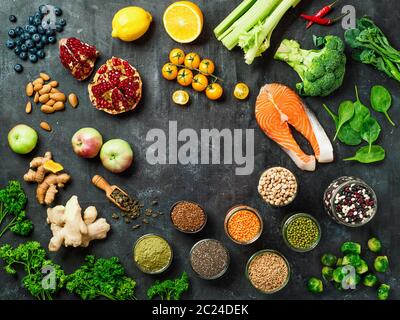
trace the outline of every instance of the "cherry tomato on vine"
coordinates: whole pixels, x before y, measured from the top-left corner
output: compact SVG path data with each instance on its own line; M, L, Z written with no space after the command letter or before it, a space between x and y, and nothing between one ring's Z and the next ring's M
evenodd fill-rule
M189 86L192 82L193 78L193 74L192 71L186 68L182 68L184 69L180 69L177 76L177 81L180 85L185 86Z
M191 52L193 53L188 53L185 57L184 64L187 68L192 69L196 69L199 67L200 61L200 56L196 53L195 53Z
M199 69L202 74L208 75L213 74L215 70L215 66L213 61L209 59L204 59L200 62Z
M246 99L248 97L249 93L249 87L244 83L237 83L234 89L234 95L237 99L242 100Z
M171 63L168 63L164 65L162 69L162 75L165 79L170 80L175 80L178 74L178 69L175 65Z
M205 75L201 74L196 74L193 79L192 86L195 91L201 92L205 90L207 88L208 84L208 79Z
M185 59L185 55L184 51L178 48L174 48L176 49L171 50L169 56L170 62L174 64L182 65L183 64Z
M213 83L209 85L208 85L206 89L206 94L207 98L211 100L215 100L219 99L222 95L223 93L223 89L221 85L217 83Z

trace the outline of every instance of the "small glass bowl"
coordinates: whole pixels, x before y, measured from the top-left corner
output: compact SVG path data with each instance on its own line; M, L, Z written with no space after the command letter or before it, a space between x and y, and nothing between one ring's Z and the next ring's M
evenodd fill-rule
M215 239L207 238L208 239L203 239L199 241L193 245L190 251L189 258L190 264L193 271L199 278L206 280L215 280L221 277L225 274L229 267L230 263L230 255L228 249L223 245L221 241ZM219 242L225 250L227 254L227 263L225 269L224 269L218 274L212 277L210 277L208 278L201 275L194 270L191 259L193 251L198 245L206 241L211 241L209 240Z
M296 213L287 218L284 222L282 226L282 234L284 241L289 248L296 252L307 252L312 250L319 244L321 237L321 230L320 226L318 222L314 217L309 214L305 213ZM300 217L304 217L308 218L313 221L316 225L318 229L318 237L316 241L308 248L298 248L293 246L287 239L287 229L291 222Z
M279 252L271 249L265 249L257 252L252 255L249 259L246 265L245 274L247 279L252 286L259 292L267 295L279 292L281 290L287 285L290 279L291 270L290 265L286 258ZM272 253L277 255L283 259L287 267L288 271L288 275L282 286L271 291L267 292L255 287L251 281L250 277L249 276L249 269L251 264L254 259L260 255L264 254L267 253Z
M257 188L258 193L262 200L266 203L272 207L277 208L279 208L284 207L289 205L296 199L298 192L299 185L298 182L297 178L293 172L288 169L284 167L276 166L272 166L264 170L260 176L259 182ZM276 168L283 169L289 171L293 176L295 181L296 187L296 191L292 198L287 204L277 205L271 203L264 199L260 192L258 190L258 186L260 186L261 180L265 173L266 173L270 170Z
M163 237L159 235L151 233L148 233L138 238L135 243L133 249L133 259L135 264L138 268L138 269L144 273L153 275L160 274L167 270L170 266L172 264L173 258L173 250L171 246L167 240ZM144 270L136 261L135 258L135 252L137 244L144 239L151 236L153 236L158 237L164 240L168 245L171 251L171 256L169 261L168 264L159 270L153 271Z
M198 233L203 230L206 224L208 219L207 214L203 207L197 203L192 201L185 200L181 200L173 204L170 209L170 214L169 214L171 222L175 229L183 233L189 234L193 234ZM172 216L172 212L175 206L183 202L188 202L196 205L200 207L203 211L205 216L205 220L203 224L198 230L194 231L187 231L180 229L173 223Z
M248 245L255 242L257 240L258 240L261 235L263 231L263 221L261 216L257 210L251 207L244 205L237 205L228 210L224 222L224 226L225 232L229 239L238 244L243 245ZM229 221L237 212L243 210L245 210L254 213L257 217L260 223L260 229L256 236L248 241L242 242L235 239L231 236L228 229L228 225Z

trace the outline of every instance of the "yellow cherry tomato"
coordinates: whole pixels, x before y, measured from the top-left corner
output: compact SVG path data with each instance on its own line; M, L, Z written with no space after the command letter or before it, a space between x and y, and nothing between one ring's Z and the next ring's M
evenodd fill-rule
M193 79L192 86L195 91L201 92L205 90L207 88L208 84L208 79L205 75L201 74L196 74Z
M242 100L246 99L248 97L249 93L249 87L244 83L237 83L234 89L234 95L237 99Z
M195 69L199 67L200 61L200 56L196 53L192 53L194 52L187 54L185 57L184 64L187 68L191 69Z
M178 69L175 65L171 63L168 63L164 65L162 69L162 75L165 79L169 80L173 80L177 78L178 73Z
M215 100L219 99L222 95L223 94L223 90L222 86L217 83L211 83L213 84L208 85L206 89L206 94L207 98L211 100Z
M186 105L189 101L189 95L186 91L182 90L178 90L173 93L172 98L173 102L177 104L182 106Z
M215 66L213 61L209 59L204 59L200 62L199 69L202 74L208 75L213 74L215 70Z
M184 51L178 48L174 48L174 49L170 51L169 58L170 62L174 64L182 65L183 64L185 59L185 55Z
M186 68L182 68L184 69L180 69L177 76L177 81L180 85L185 86L189 86L192 82L193 78L193 74L192 71Z

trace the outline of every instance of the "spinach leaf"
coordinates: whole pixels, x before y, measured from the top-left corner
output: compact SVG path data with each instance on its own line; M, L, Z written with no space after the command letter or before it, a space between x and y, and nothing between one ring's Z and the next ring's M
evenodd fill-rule
M360 134L362 139L369 143L369 148L371 149L372 144L378 139L381 129L380 125L379 124L373 117L368 117L370 118L366 119L362 126Z
M339 133L338 134L338 138L342 143L350 146L354 146L359 145L362 141L362 139L360 133L356 131L351 127L350 123L345 123L342 127Z
M339 118L336 133L334 140L335 140L341 128L344 124L350 120L351 120L354 115L354 105L352 101L347 100L340 103L338 111L338 116Z
M386 117L392 126L395 126L395 124L391 119L388 114L388 110L390 109L392 102L392 98L390 92L384 87L380 85L376 85L372 87L371 92L371 103L372 107L375 111L383 113Z
M335 124L336 130L338 127L339 121L339 117L334 113L333 112L326 104L323 104L323 106L324 108L333 120Z
M350 124L351 127L354 131L359 132L361 131L361 128L365 120L370 116L370 112L368 108L361 102L359 97L358 90L357 86L355 86L356 101L354 103L354 117L351 119Z
M385 156L385 151L381 146L377 145L374 145L370 147L369 146L365 146L361 148L356 152L355 156L348 158L344 159L344 161L357 161L361 163L369 163L378 162L384 160Z

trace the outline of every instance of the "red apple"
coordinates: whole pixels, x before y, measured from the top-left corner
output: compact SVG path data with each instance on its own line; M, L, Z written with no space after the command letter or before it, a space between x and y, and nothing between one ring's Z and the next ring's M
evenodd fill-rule
M75 133L71 140L73 149L76 154L81 157L86 158L93 158L97 156L103 144L103 140L101 135L96 129L92 128L82 128Z
M113 139L106 142L103 146L100 153L100 158L104 167L108 170L114 173L119 173L124 171L128 169L131 165L133 161L133 152L128 142L121 139Z

